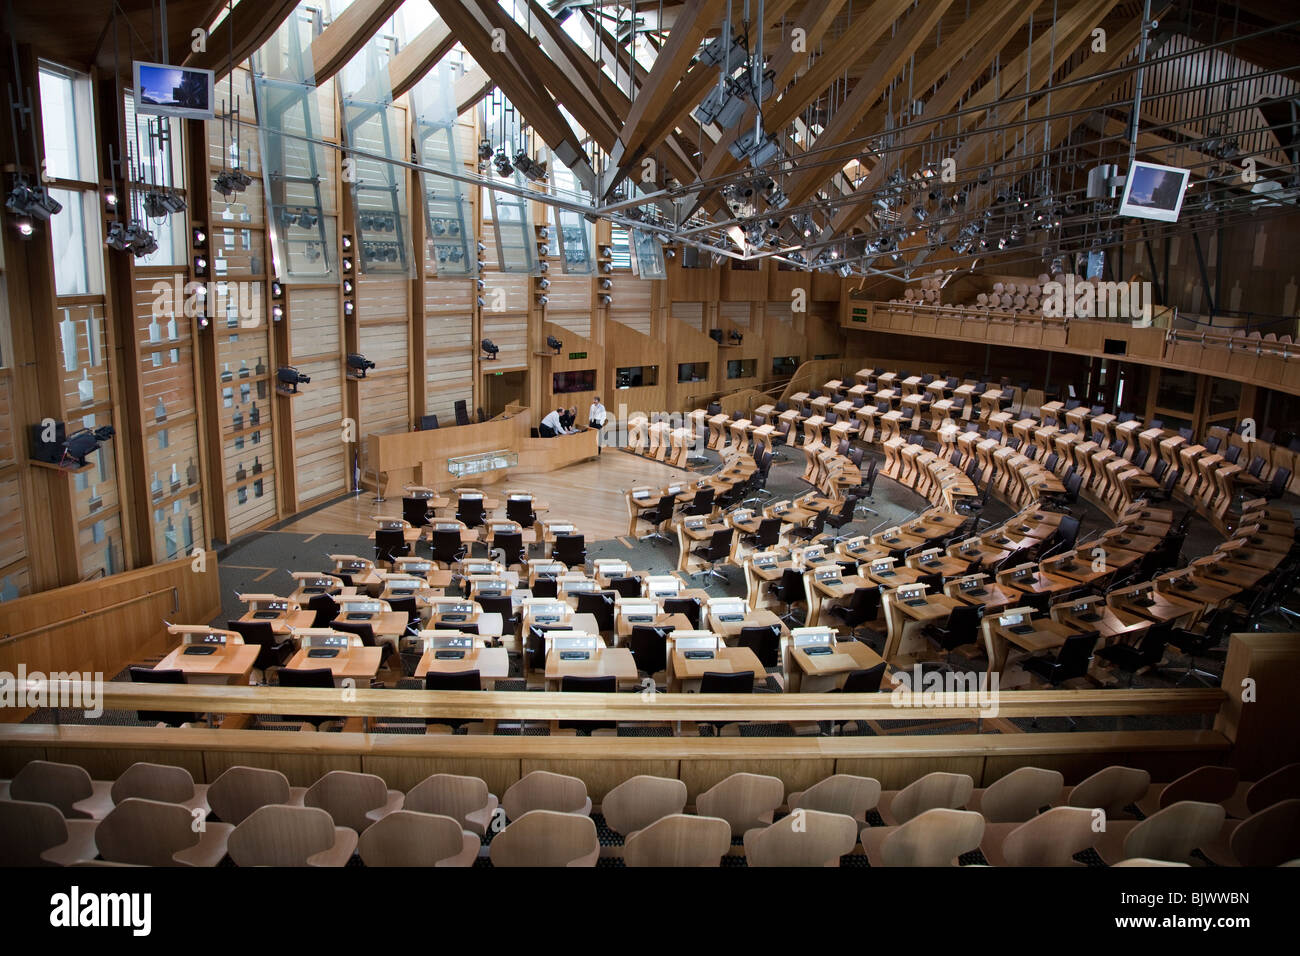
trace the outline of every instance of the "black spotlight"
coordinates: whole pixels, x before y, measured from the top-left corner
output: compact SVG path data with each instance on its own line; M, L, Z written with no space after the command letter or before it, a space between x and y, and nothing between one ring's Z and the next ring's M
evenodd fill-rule
M724 336L722 329L711 329L708 334L710 338L718 344L722 344Z
M564 345L561 340L554 336L548 336L547 341L547 346L553 350L556 355L560 354Z
M277 380L283 386L288 386L288 394L297 394L299 384L310 384L310 377L289 366L280 366L277 371Z
M367 370L376 368L375 362L367 359L364 355L357 353L349 353L347 357L347 366L353 378L366 378L366 374Z
M500 349L492 340L486 338L481 341L481 348L484 354L484 360L495 360Z

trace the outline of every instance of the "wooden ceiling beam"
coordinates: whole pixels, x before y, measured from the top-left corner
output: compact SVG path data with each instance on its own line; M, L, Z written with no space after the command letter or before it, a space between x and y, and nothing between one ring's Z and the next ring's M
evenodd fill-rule
M900 23L893 37L839 106L812 145L818 152L819 163L831 158L847 157L860 149L853 145L843 146L867 111L880 97L893 79L931 34L953 0L933 0L930 4L916 8ZM791 205L798 205L806 201L829 176L820 165L796 170L783 187Z
M528 61L520 58L508 42L503 49L494 49L491 20L484 15L483 7L469 0L431 0L432 5L475 60L485 70L562 163L570 169L585 188L594 193L596 177L578 138L561 113L554 99L529 73Z
M297 0L260 0L237 4L210 35L204 53L191 52L182 63L186 67L213 70L218 79L230 72L231 68L245 62L253 53L267 42L297 7Z
M400 49L389 62L388 73L391 92L394 100L411 89L455 46L456 38L443 20L438 20L424 29Z
M667 109L686 67L697 52L701 41L720 19L728 0L690 0L684 17L680 16L644 83L632 103L616 144L610 154L612 169L604 185L603 194L607 196L626 175L628 170L644 153L655 119Z
M312 41L306 59L310 64L316 85L322 85L339 72L356 54L362 50L384 23L390 18L401 4L401 0L355 0Z

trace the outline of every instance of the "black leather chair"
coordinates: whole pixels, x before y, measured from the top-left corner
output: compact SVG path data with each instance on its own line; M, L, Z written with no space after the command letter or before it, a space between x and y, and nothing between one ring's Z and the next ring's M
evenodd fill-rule
M637 522L645 522L651 526L651 533L639 540L655 540L670 541L669 536L662 532L662 526L671 521L674 515L675 496L663 495L655 508L638 513Z
M741 544L752 550L765 550L777 545L780 537L781 520L778 516L771 518L765 518L760 521L758 528L753 534L741 534Z
M1048 681L1053 687L1057 687L1065 681L1086 675L1093 652L1100 635L1098 631L1090 631L1069 636L1054 657L1043 656L1031 657L1024 661L1024 668Z
M480 671L476 669L466 671L447 673L432 671L427 672L425 678L425 689L431 691L480 691L482 688ZM453 719L430 717L425 720L426 725L446 725L455 730L472 720L467 718Z
M716 490L713 486L706 486L698 489L695 493L691 501L687 502L682 510L682 514L690 516L709 516L713 513Z
M423 527L429 524L429 514L428 499L405 497L402 499L403 505L403 518L414 527Z
M666 641L668 630L662 627L647 625L634 625L628 640L628 648L636 664L638 671L652 677L656 674L665 671L667 666L666 653Z
M554 576L546 575L542 575L537 577L534 581L531 590L533 596L539 598L556 598L558 594L558 584L557 580Z
M714 531L708 544L694 548L690 553L705 562L706 566L703 570L694 573L707 575L726 582L726 577L721 571L717 570L717 565L723 563L730 557L735 529L731 527Z
M507 567L517 565L527 565L527 559L522 534L518 532L501 532L494 535L491 546L491 550L500 550L504 552L503 562Z
M944 624L931 624L924 627L922 632L927 637L935 641L947 654L947 659L951 664L951 653L955 648L969 644L978 644L980 637L980 624L984 608L980 606L960 604L953 608Z
M461 561L468 552L468 546L462 542L460 529L453 530L434 530L432 540L432 558L439 563L449 565Z
M287 636L282 639L275 634L272 623L265 621L227 621L227 628L240 634L246 645L258 644L261 648L253 667L264 672L271 668L283 667L296 651L296 646L291 636Z
M339 607L330 594L315 594L308 602L307 609L313 611L315 615L312 627L321 628L329 627L339 612Z
M755 675L753 671L743 671L741 672L706 672L702 675L699 692L704 693L744 694L753 693Z
M471 422L467 407L467 403L463 400L457 400L454 404L454 411L457 426L467 425L471 424Z
M617 689L617 679L614 675L598 676L581 676L565 675L561 680L560 692L616 693ZM601 729L613 729L617 726L615 722L599 721L559 721L559 728L589 731Z
M797 616L794 611L794 604L801 602L806 602L807 598L801 572L794 568L786 568L783 572L781 578L769 587L769 594L788 609L781 619L789 623L793 623ZM798 626L803 626L802 620Z
M880 593L877 587L856 587L847 602L830 604L826 610L831 616L847 626L855 637L858 628L875 621L879 613L880 605Z
M844 683L837 691L844 693L879 693L887 665L883 662L870 668L853 670L846 675Z
M399 598L386 598L392 611L406 614L407 618L405 633L409 635L414 635L420 630L421 620L418 602L415 597L403 597Z
M640 579L633 576L619 576L608 579L608 589L615 591L622 597L640 597L643 587Z
M502 620L502 635L508 634L518 637L519 627L521 619L516 613L511 598L507 596L495 597L479 595L477 601L483 612L499 614Z
M612 633L615 629L615 610L616 598L614 592L604 591L579 593L577 597L576 613L593 615L602 634Z
M131 680L138 683L165 684L188 684L184 671L177 669L155 669L131 665L129 669ZM197 713L173 711L138 711L136 717L142 722L152 724L162 723L171 726L178 726L184 723L194 723L201 720L201 716Z
M551 558L562 563L569 568L577 566L585 566L587 554L585 546L585 536L581 534L557 534L555 538Z
M458 502L456 514L456 518L468 528L474 528L482 525L485 521L484 501L480 498L460 498Z
M693 598L665 598L662 605L663 613L667 615L676 614L681 614L685 616L690 624L690 629L697 630L701 628L701 619L702 609L700 599Z
M816 514L809 524L791 529L790 536L800 541L808 541L822 534L827 520L827 511L821 511Z
M837 534L843 527L854 520L858 497L854 495L846 495L839 509L833 513L826 516L823 526L828 526L837 533L831 540L835 543L845 539L847 535Z
M1130 686L1136 686L1136 672L1145 667L1156 667L1163 657L1165 648L1173 628L1173 622L1154 623L1142 636L1136 645L1121 643L1114 643L1098 651L1098 655L1130 675Z
M390 563L397 557L410 556L410 545L406 542L404 531L399 529L392 530L381 529L376 531L374 540L375 560L379 562Z
M379 642L374 633L372 625L368 623L343 621L336 619L331 626L334 630L344 633L353 634L361 638L363 646L370 647L379 647L381 651L381 661L386 659L392 652L392 645Z
M279 685L288 688L335 688L333 673L329 668L316 668L314 669L280 669L279 674ZM319 730L321 723L340 722L344 719L338 716L304 715L284 715L285 721L296 723L310 723Z
M508 499L506 505L506 518L525 528L531 527L536 521L536 515L531 501L523 499Z
M780 646L781 628L776 625L766 625L764 626L747 626L742 628L736 640L736 646L745 647L752 651L764 668L780 667L781 663Z

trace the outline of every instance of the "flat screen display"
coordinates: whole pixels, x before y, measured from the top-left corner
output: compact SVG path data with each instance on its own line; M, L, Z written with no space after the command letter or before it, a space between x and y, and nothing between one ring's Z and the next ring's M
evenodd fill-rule
M1129 171L1119 211L1121 215L1170 222L1176 222L1178 218L1190 173L1188 169L1135 161Z
M553 372L553 392L557 394L594 391L596 374L594 369Z
M160 114L202 119L211 119L214 115L213 99L214 75L212 70L184 68L180 66L134 61L135 110L140 114Z

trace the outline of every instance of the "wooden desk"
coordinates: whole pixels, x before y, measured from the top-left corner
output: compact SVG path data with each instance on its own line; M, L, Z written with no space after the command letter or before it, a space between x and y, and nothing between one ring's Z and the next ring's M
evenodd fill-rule
M693 629L691 622L684 614L676 613L672 614L656 614L651 622L630 622L622 615L618 615L616 622L616 635L621 646L631 635L635 626L650 626L668 629L685 631Z
M423 681L427 673L460 673L473 670L479 670L481 685L485 690L495 690L497 680L503 680L509 678L509 660L506 648L490 648L476 647L461 660L436 659L433 647L426 650L417 665L413 677Z
M790 657L794 665L789 676L791 692L815 693L827 691L842 684L847 674L855 670L869 669L883 663L884 659L864 643L856 641L835 642L832 654L808 655L803 649L792 649ZM882 687L888 686L888 682L882 682Z
M712 659L687 659L683 651L674 650L671 661L671 670L668 688L669 692L694 692L698 690L700 681L705 673L738 673L748 671L753 672L755 684L766 684L767 671L750 648L724 646L717 649Z
M989 653L989 672L1001 673L1004 669L1009 648L1013 645L1031 653L1053 650L1063 645L1068 637L1075 633L1072 629L1048 618L1037 617L1025 622L1034 629L1025 634L1018 634L1003 626L995 619L990 622L987 630L993 645Z
M344 648L338 648L339 652L335 657L308 657L310 648L300 648L286 665L286 669L297 670L329 669L332 673L336 687L342 687L345 680L353 680L358 687L363 680L367 685L377 674L381 665L382 649L378 647L351 646Z
M1135 604L1130 594L1115 600L1110 606L1136 616L1159 622L1176 621L1190 616L1202 610L1203 604L1172 595L1167 592L1154 591L1149 594L1155 603L1150 606Z
M553 651L547 655L545 674L546 690L559 690L563 676L597 677L614 676L620 687L634 687L640 684L638 672L630 650L622 647L597 648L589 660L560 660L559 654Z
M256 616L259 612L249 610L237 620L241 623L270 623L273 631L278 636L288 636L292 630L309 628L313 626L315 615L315 611L305 610L282 613L274 618L266 618Z
M882 585L889 588L896 588L902 585L913 584L924 573L912 568L896 565L888 572L882 572L878 573L871 570L870 563L860 567L859 574L863 577L868 579L873 584Z
M1002 583L1031 596L1048 595L1053 595L1070 590L1078 586L1076 581L1070 578L1053 574L1038 567L1030 576L1020 579L1015 578L1014 575L1007 577Z
M1063 605L1053 609L1053 616L1060 623L1081 633L1093 631L1099 632L1102 645L1116 640L1132 638L1148 629L1152 625L1151 621L1116 610L1099 601L1092 605L1088 615L1096 615L1095 620L1073 611L1072 606Z
M1069 552L1041 562L1040 566L1054 576L1082 584L1090 584L1115 572L1118 568L1107 561L1104 567L1095 570L1094 562L1078 556L1076 552Z
M966 592L957 587L950 596L963 603L984 608L987 614L1013 606L1023 599L1019 592L1010 591L995 583L985 582L978 588ZM980 590L984 593L974 593Z
M736 622L728 622L720 621L711 615L707 615L706 625L709 630L716 634L724 641L737 639L743 628L775 626L784 631L784 625L780 618L771 610L764 608L747 611L743 620Z
M212 654L185 654L186 647L196 647L205 645L180 645L155 665L154 670L179 670L184 672L187 683L200 684L246 684L260 651L260 645L227 643L223 645L207 645L217 647Z
M376 638L391 637L400 637L405 631L408 621L407 615L402 612L389 611L357 616L341 612L335 621L354 625L369 624Z

